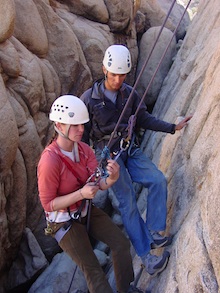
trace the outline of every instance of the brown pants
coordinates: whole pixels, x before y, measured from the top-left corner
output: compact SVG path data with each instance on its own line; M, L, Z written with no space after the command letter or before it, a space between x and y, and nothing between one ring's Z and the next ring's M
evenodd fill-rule
M134 278L131 255L130 254L130 243L129 241L122 232L112 221L108 215L101 210L93 206L92 206L89 229L89 234L94 238L107 244L111 250L117 289L120 292L127 292L130 284ZM72 227L62 239L59 244L62 249L67 253L80 268L84 274L90 293L111 293L113 292L99 263L93 251L86 228L86 225L74 221Z

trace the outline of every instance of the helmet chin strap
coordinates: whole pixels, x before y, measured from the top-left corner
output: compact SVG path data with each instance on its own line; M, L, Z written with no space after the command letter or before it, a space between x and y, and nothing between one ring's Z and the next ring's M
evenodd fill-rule
M68 136L70 125L66 125L68 126L66 129L65 134L60 131L57 127L55 123L54 127L55 131L60 135L65 138L71 141Z
M78 143L74 141L73 140L74 145L73 143L73 157L75 162L80 162L78 147ZM70 140L71 141L68 136L70 125L67 125L66 129L65 134L60 131L57 127L55 123L54 125L54 128L57 133L66 139Z

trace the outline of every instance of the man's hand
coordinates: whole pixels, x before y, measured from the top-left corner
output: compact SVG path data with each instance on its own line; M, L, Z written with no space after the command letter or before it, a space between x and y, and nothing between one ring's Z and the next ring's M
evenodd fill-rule
M109 179L114 180L112 181L117 181L117 180L119 177L119 171L120 167L118 163L114 160L111 160L111 159L107 161L108 163L106 167L107 170L109 175Z
M189 116L185 118L175 126L175 131L178 130L180 130L185 127L188 123L188 121L194 116L190 115L192 116Z

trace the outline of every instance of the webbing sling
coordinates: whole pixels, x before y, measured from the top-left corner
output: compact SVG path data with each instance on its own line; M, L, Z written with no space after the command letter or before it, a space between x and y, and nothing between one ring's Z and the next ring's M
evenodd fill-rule
M85 205L86 201L86 199L83 199L77 211L72 215L71 216L70 207L67 207L68 212L70 217L70 220L69 220L56 232L55 237L56 241L57 239L58 244L66 233L67 233L71 226L74 220L79 220L81 215L81 213ZM79 176L75 169L73 169L73 168L69 162L62 156L59 154L58 154L61 159L67 167L73 174L76 178L82 187L83 186L83 182L79 179Z
M58 154L61 159L67 167L73 174L76 178L78 182L79 182L81 187L85 184L79 179L79 175L76 171L66 159L62 156ZM79 219L83 208L84 208L86 200L87 199L83 199L81 202L81 205L80 205L78 210L74 213L74 218L72 218L71 214L70 213L70 208L68 207L67 209L69 214L71 218L71 219L76 219L75 220Z

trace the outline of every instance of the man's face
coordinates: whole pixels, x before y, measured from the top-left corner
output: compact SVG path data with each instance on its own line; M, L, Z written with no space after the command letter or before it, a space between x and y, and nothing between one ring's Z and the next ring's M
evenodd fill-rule
M105 85L106 89L107 89L111 91L115 91L119 90L126 77L126 74L115 74L108 71L108 73L104 67L103 71L106 77L105 81Z

